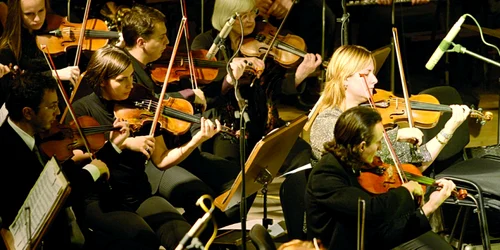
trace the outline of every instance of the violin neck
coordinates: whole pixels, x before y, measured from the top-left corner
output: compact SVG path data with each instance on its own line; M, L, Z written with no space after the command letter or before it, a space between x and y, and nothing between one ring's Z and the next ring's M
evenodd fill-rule
M276 48L286 51L300 57L304 58L307 53L307 52L304 51L296 48L284 42L277 40L276 39L275 44ZM322 66L326 68L328 65L328 61L323 61L322 64Z
M119 32L115 31L111 31L93 30L85 30L85 37L89 38L93 38L112 39L118 39L119 37Z
M426 102L411 101L411 107L412 109L428 111L442 111L449 112L453 110L447 105L440 104L424 103Z
M416 175L409 172L405 171L405 174L408 180L416 181L417 182L424 185L433 185L435 181L434 179L428 177Z
M308 53L292 46L284 42L277 40L276 39L275 44L276 48L286 51L298 56L303 57Z
M208 68L217 68L217 69L226 67L226 63L224 62L219 61L215 61L200 59L196 58L194 59L193 60L195 66L196 66ZM185 58L186 60L186 64L187 62L187 58Z
M101 126L96 126L86 127L82 128L82 132L86 135L90 135L102 133L115 130L119 130L121 128L116 128L112 125L103 125Z
M221 69L226 67L226 62L207 60L205 59L193 58L194 67L195 66L203 68L210 68ZM188 57L180 57L176 58L175 63L178 65L188 65L189 63ZM158 60L153 63L162 64L168 64L169 62L162 60Z
M188 114L170 107L164 107L163 109L163 113L165 116L174 118L188 122L200 124L200 117L194 115Z
M163 109L162 114L165 116L177 119L188 122L195 123L200 123L200 117L195 116L167 106L163 106ZM133 105L139 108L147 110L150 112L154 112L156 109L158 105L158 101L148 100L141 100L143 101L138 101Z

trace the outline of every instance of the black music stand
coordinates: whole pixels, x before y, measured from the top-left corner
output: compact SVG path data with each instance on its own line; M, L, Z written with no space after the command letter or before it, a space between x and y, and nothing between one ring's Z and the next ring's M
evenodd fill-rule
M374 56L376 62L376 66L374 74L377 74L385 62L387 58L391 52L391 45L387 45L385 46L372 51L372 55Z
M264 196L267 191L267 186L273 180L302 130L308 118L305 114L301 116L281 127L272 131L261 139L254 147L245 164L245 198L253 194L263 188ZM214 203L220 210L224 211L240 203L242 196L242 178L240 172L230 190L219 196L215 199ZM267 224L267 214L265 212L263 224ZM267 212L266 202L264 199L264 211Z

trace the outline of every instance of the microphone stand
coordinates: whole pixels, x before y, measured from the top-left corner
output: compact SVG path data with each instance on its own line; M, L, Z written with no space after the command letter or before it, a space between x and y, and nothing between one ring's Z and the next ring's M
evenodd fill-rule
M494 65L498 67L500 67L500 63L485 57L481 55L468 50L464 47L462 45L451 42L451 43L453 46L454 47L446 52L454 52L471 55L472 56L476 58L484 61Z
M347 11L346 4L346 0L342 0L341 5L342 3L343 14L341 18L337 18L337 22L342 24L341 25L341 45L347 45L349 44L348 40L348 27L350 14ZM323 12L323 37L324 35L325 30L324 32L325 26L324 28L325 22L325 15ZM325 9L325 0L323 2L323 9Z
M462 45L451 42L451 43L453 46L454 47L446 52L454 52L458 53L467 54L476 58L482 60L495 66L500 67L500 63L493 60L485 57L481 55L468 50L464 47ZM500 120L499 118L498 125L497 144L500 144Z
M228 74L229 74L234 84L235 96L240 110L235 112L235 117L240 120L240 136L239 140L240 148L240 157L241 179L241 196L240 209L242 237L242 249L245 250L246 248L246 223L247 219L246 202L246 192L245 169L246 151L245 147L246 143L246 125L250 120L248 114L246 110L248 106L248 101L244 99L241 95L239 87L239 82L234 76L232 71L228 69ZM217 45L223 56L226 63L230 63L227 53L225 45L225 39L221 39Z
M393 92L394 94L395 88L395 61L396 59L394 39L391 39L391 55L390 74L390 86L391 92ZM396 1L393 1L392 4L391 17L391 21L392 27L391 29L396 27L395 22L395 13Z

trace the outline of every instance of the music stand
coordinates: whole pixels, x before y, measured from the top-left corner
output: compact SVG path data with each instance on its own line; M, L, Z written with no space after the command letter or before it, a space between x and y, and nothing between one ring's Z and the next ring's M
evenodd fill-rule
M246 187L245 198L253 194L263 187L271 182L277 173L298 137L304 125L309 118L305 115L301 116L281 127L272 131L265 136L256 144L249 156L245 164L245 181ZM242 197L241 188L241 171L230 190L219 196L215 199L214 204L223 211L227 210L240 202Z
M54 155L48 162L30 192L13 223L23 223L17 221L22 211L27 207L28 224L25 229L28 229L27 238L27 242L25 246L27 250L37 249L40 245L44 236L47 232L55 218L64 205L71 191L69 183L56 160ZM10 227L7 229L1 228L0 233L5 245L8 250L17 250L16 245L15 236ZM41 208L36 206L30 206L28 201L33 200L42 200L45 198L40 198L38 195L42 196L46 198L50 192L56 193L55 199L50 201L46 200L50 206ZM42 214L39 219L32 223L31 218L37 216L30 212L33 209L37 209L39 208L42 210L37 212ZM32 235L30 228L36 228ZM37 192L36 190L43 190L44 193ZM53 182L47 184L47 180ZM21 243L19 247L24 247Z
M387 45L372 51L372 55L374 56L376 62L376 66L374 74L377 74L388 57L391 51L391 45Z

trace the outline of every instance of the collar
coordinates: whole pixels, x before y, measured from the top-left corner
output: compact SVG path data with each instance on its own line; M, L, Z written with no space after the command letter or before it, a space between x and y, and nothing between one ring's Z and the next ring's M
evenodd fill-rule
M10 118L9 116L7 120L7 121L9 124L13 129L21 138L26 144L29 148L31 150L33 150L35 143L35 138L27 133L16 125Z
M132 62L137 64L138 65L143 69L149 68L147 67L152 64L153 63L151 63L147 65L146 65L139 61L125 48L122 50L128 55Z
M97 103L103 108L111 114L114 114L114 107L117 102L113 100L107 100L102 97L98 96L95 92L91 94L91 98L95 100L99 100L95 103Z

